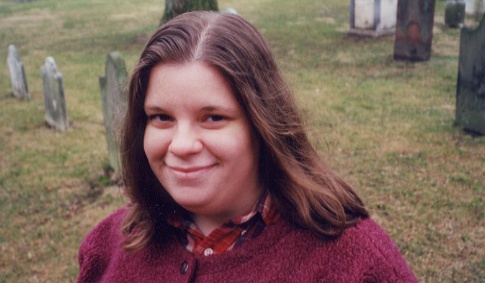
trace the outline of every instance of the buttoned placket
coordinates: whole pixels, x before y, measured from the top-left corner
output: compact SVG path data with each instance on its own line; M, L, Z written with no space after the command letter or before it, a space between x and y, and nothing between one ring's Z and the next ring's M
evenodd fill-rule
M196 272L197 266L197 260L194 258L186 258L180 263L179 270L180 274L182 278L183 282L192 282L194 278L193 278Z
M181 265L180 269L180 273L181 275L185 275L187 273L188 269L189 266L187 261L184 261Z
M207 248L204 250L204 254L205 256L209 256L212 255L214 253L213 249L209 248Z

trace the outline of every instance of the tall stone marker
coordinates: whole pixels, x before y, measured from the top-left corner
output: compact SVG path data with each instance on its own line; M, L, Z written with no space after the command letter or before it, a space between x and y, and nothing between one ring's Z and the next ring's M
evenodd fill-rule
M466 4L464 0L447 0L447 1L445 5L445 18L444 18L446 26L454 28L461 27L463 24L465 17L465 8Z
M19 55L15 46L11 44L8 48L8 52L7 63L9 68L11 80L13 97L14 96L19 99L28 100L30 97L28 90L27 82L24 68L24 64L20 60Z
M483 16L479 25L475 30L466 27L461 29L457 88L456 101L456 123L466 129L480 134L485 135L485 16Z
M119 154L119 137L122 120L125 114L127 103L127 93L124 85L127 78L127 73L124 60L120 52L112 52L107 55L105 70L105 76L100 76L99 80L102 99L104 122L106 133L110 165L114 169L115 174L119 173L121 168Z
M228 13L238 15L237 10L231 7L228 8L222 11L222 13Z
M57 69L56 63L52 57L47 57L45 60L45 64L41 69L41 73L43 84L43 92L45 108L46 113L45 118L47 125L58 130L63 131L67 130L69 127L69 123L66 106L63 84L63 78L61 73Z
M394 60L417 61L425 61L429 60L431 53L435 4L435 0L398 0L396 34L394 49Z
M466 4L465 10L466 14L473 16L476 15L483 15L485 12L485 1L483 0L465 0Z
M349 35L377 37L387 35L391 35L395 33L396 23L396 13L398 0L351 0L350 5L350 26Z

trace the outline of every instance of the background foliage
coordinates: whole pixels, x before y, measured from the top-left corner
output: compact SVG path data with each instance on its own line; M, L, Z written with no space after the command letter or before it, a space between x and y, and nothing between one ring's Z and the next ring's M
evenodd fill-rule
M389 37L375 39L348 37L349 2L337 0L245 0L219 0L219 9L233 8L257 26L268 39L299 101L316 147L335 169L354 185L369 207L373 216L391 235L421 282L485 282L485 138L472 136L454 125L454 116L459 46L459 30L446 28L443 23L444 0L437 2L431 61L420 63L395 62L392 58L394 39ZM67 282L75 280L77 273L77 249L84 236L96 223L125 202L121 190L110 183L98 78L103 73L107 52L117 50L123 53L129 73L149 35L157 28L164 3L160 0L118 0L108 1L86 0L36 0L22 4L7 0L0 0L0 56L6 59L8 43L15 44L25 65L31 101L17 101L12 97L6 60L0 60L0 282ZM53 56L63 76L67 105L72 127L68 132L59 133L45 127L40 68L47 56ZM467 24L474 25L474 19L467 19Z

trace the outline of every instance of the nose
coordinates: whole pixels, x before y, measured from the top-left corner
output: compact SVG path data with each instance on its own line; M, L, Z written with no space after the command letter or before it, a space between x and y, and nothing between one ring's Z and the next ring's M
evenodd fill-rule
M168 149L169 152L177 156L182 157L191 155L197 153L201 151L203 147L202 143L196 130L190 125L181 123L182 124L178 124L175 131Z

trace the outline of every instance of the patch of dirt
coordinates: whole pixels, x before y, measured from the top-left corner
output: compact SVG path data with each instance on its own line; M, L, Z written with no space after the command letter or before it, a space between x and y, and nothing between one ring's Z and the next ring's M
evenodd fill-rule
M15 14L8 17L3 18L0 24L0 28L12 28L17 26L21 26L23 28L38 27L39 23L44 21L48 21L57 25L61 23L61 19L60 19L55 15L51 14L48 10L44 9L35 9L30 11L26 14Z

